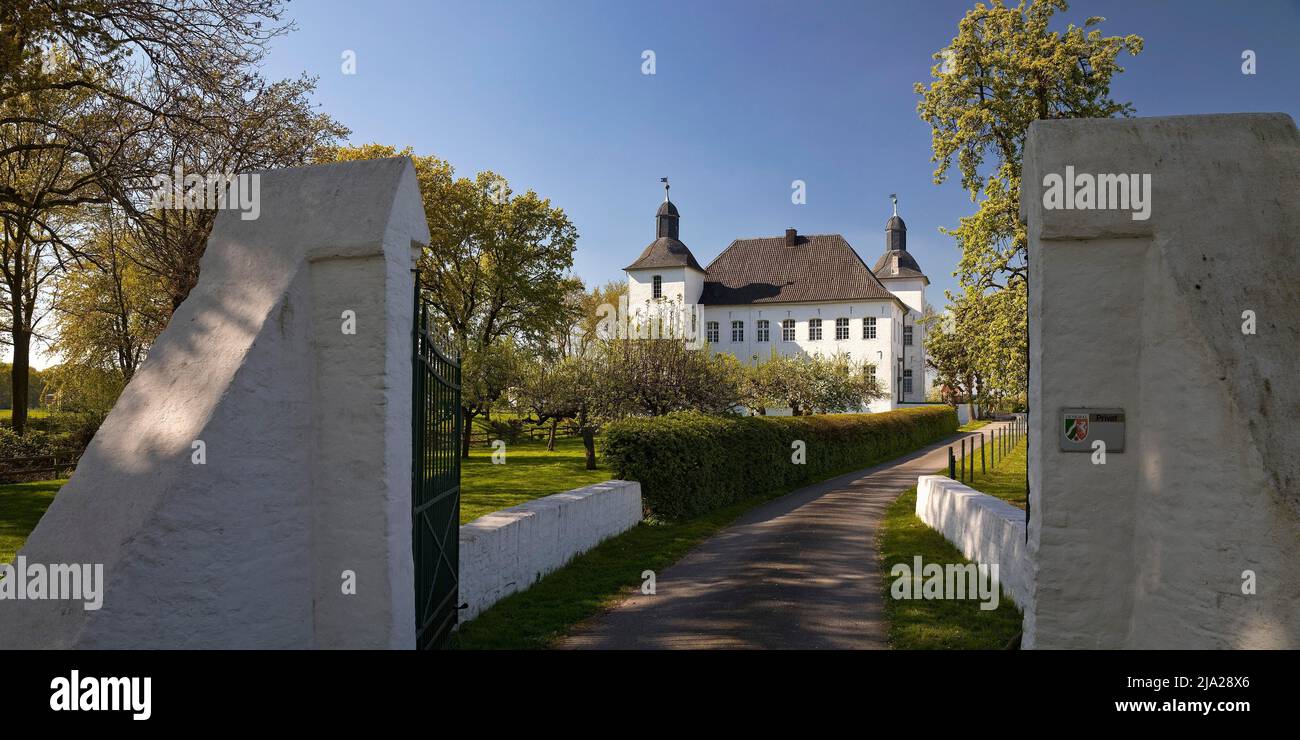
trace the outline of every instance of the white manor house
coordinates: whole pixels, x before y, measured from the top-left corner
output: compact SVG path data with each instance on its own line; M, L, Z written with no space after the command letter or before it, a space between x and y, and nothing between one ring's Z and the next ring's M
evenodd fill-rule
M871 363L888 396L871 403L868 410L878 412L925 400L924 325L919 321L926 309L925 287L930 283L906 248L906 225L896 212L886 221L886 250L871 270L842 234L802 235L788 228L783 236L736 239L706 267L702 267L679 237L680 212L668 197L666 185L665 198L656 215L656 237L627 268L629 308L637 314L661 301L697 307L711 351L727 352L746 362L762 362L773 353L831 356L841 352L856 362Z

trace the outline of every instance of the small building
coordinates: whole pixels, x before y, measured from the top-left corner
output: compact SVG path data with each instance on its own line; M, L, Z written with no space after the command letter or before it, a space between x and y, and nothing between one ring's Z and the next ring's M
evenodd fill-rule
M832 356L838 354L872 366L888 397L871 403L868 411L883 411L925 401L924 325L919 321L926 309L925 289L930 282L906 247L906 225L895 209L885 226L885 250L872 270L841 234L800 234L793 228L778 236L736 239L704 268L680 238L680 214L665 185L665 199L656 213L656 237L626 269L631 311L653 310L655 303L672 302L699 307L710 351L730 353L745 363L761 363L773 353Z

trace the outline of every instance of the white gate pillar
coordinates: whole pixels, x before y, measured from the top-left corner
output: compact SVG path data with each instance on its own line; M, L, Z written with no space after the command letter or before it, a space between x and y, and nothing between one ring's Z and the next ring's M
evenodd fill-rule
M78 600L0 600L0 647L207 648L409 648L414 646L414 594L410 515L411 363L415 246L429 239L413 164L402 158L316 166L260 173L258 218L246 220L234 209L220 212L203 257L198 284L182 304L87 449L73 478L64 486L20 553L28 564L102 564L105 584L101 609L87 611ZM345 592L345 570L355 577L355 594Z

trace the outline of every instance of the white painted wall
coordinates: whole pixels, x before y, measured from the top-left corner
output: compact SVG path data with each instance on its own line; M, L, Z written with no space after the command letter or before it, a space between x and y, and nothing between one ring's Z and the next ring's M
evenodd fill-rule
M1024 646L1045 648L1300 648L1300 433L1295 421L1300 398L1293 360L1300 341L1300 138L1290 117L1277 113L1141 119L1035 121L1026 146L1022 202L1029 238L1031 352L1029 466L1031 497L1030 552L1036 571L1032 608L1026 611ZM1063 174L1068 164L1078 173L1148 173L1153 179L1151 218L1134 221L1129 211L1046 210L1041 203L1044 174ZM1126 449L1095 466L1089 454L1059 452L1058 437L1062 407L1123 407L1127 415ZM1244 310L1257 312L1257 334L1242 334ZM1243 571L1256 574L1256 593L1243 594Z
M244 222L234 210L220 213L202 259L199 283L175 314L22 550L29 563L103 563L107 587L102 610L85 612L77 602L0 600L0 648L409 648L415 646L410 504L410 411L413 243L429 239L414 170L408 158L290 169L261 173L261 218ZM343 570L357 573L358 595L341 594ZM357 333L341 334L343 310L356 311ZM206 444L206 465L192 465L192 442Z
M946 476L926 475L918 477L915 513L918 518L940 533L970 560L982 564L998 564L998 574L1003 592L1023 609L1030 603L1031 583L1032 576L1026 551L1025 512L998 498L979 492Z
M462 622L470 620L496 602L514 592L525 590L542 578L602 541L634 527L642 518L640 482L613 480L538 499L484 516L460 527L460 601L468 606L459 614Z
M692 268L677 267L675 268L641 269L627 271L629 292L628 291L629 304L633 309L646 306L653 298L653 276L661 276L662 296L664 300L688 305L697 303L703 291L704 274Z
M783 355L797 354L830 356L845 352L855 361L866 361L876 365L877 375L888 394L888 398L870 404L869 411L876 412L897 409L896 359L903 351L901 327L904 312L895 301L878 300L847 303L808 303L702 307L706 330L709 322L716 321L719 328L719 342L710 345L711 351L728 353L747 363L766 360L774 350ZM913 392L905 400L924 401L922 374L914 370ZM849 318L849 339L835 340L835 322L837 318ZM780 328L781 322L788 319L795 320L795 342L784 342ZM876 319L876 339L863 340L863 323L866 316ZM809 321L816 318L822 321L822 340L809 340ZM759 342L757 330L760 319L770 321L770 342ZM732 342L731 324L734 320L744 322L744 341Z

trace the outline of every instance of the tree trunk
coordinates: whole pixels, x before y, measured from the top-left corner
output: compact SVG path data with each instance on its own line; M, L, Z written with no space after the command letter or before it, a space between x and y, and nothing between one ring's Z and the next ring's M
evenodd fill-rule
M550 423L549 435L547 447L547 450L553 452L555 449L556 435L558 420L553 418Z
M28 413L30 332L17 329L18 321L15 319L15 327L12 333L13 353L13 360L11 372L12 402L12 427L16 435L22 436L25 432Z
M582 433L582 437L585 450L586 463L585 468L588 470L596 470L596 458L594 446L594 434L590 427L584 427Z
M473 426L472 422L475 415L473 411L466 409L462 409L463 425L462 459L468 459L470 456L471 438Z
M585 411L580 411L578 417L578 422L585 450L586 470L596 470L596 459L594 445L594 432L591 426L587 422L587 415Z

